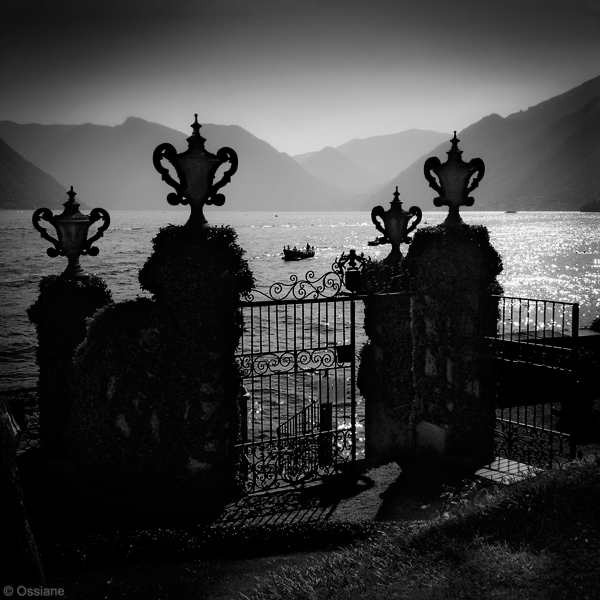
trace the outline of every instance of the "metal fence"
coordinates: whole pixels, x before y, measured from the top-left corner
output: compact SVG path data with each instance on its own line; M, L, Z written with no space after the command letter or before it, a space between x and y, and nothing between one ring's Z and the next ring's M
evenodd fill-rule
M547 468L561 464L575 456L576 441L572 431L574 408L577 401L577 363L579 316L579 305L575 303L523 298L494 296L490 300L498 310L497 331L489 337L496 361L498 386L497 395L496 455L532 465Z
M343 292L342 273L334 271L318 279L308 272L306 280L291 279L289 284L276 284L266 292L253 292L240 304L246 327L236 357L243 383L241 439L237 445L246 491L250 492L304 482L354 467L362 446L357 431L364 416L364 403L356 387L357 353L361 345L363 303L360 297ZM576 444L571 425L577 401L577 373L579 304L545 300L498 296L487 296L483 303L489 303L487 337L497 370L497 405L496 456L548 469L575 457ZM22 428L19 449L21 453L38 443L38 413L36 392L34 388L2 393Z
M246 328L237 351L237 360L243 384L242 405L242 436L238 449L247 492L251 492L289 484L303 483L325 475L330 475L355 464L357 451L356 326L357 305L363 306L355 295L345 292L343 286L344 274L337 261L330 272L318 278L310 271L303 280L292 275L289 282L273 284L268 290L255 290L240 303Z

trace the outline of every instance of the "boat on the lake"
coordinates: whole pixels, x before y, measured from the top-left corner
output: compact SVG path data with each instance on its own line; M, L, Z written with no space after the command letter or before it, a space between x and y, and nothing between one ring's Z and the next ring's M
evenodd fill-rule
M283 248L283 252L284 254L283 259L289 261L295 261L309 258L313 258L315 255L315 250L314 246L307 244L305 248L298 249L297 247L292 248L289 246Z
M368 246L374 246L383 245L389 243L389 241L387 237L383 236L381 236L367 242Z

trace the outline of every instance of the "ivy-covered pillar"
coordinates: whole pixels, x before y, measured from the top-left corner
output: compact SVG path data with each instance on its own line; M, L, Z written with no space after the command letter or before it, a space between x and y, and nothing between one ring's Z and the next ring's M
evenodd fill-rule
M38 340L37 359L39 370L38 388L40 445L46 455L64 455L67 447L68 430L74 402L71 388L73 356L77 347L85 338L87 321L98 309L112 302L111 293L102 279L96 276L87 274L81 267L79 260L82 254L97 255L100 251L92 244L101 237L110 224L110 215L102 208L93 208L89 215L82 214L75 198L77 194L71 186L62 214L54 215L50 209L42 208L35 211L32 217L33 226L43 238L54 245L46 250L49 257L65 256L68 260L67 266L61 275L46 276L40 281L38 298L27 311L29 319L36 327ZM55 229L57 237L52 237L42 225L42 221L48 222ZM89 228L97 221L103 222L92 237L88 238Z
M234 356L243 328L239 306L240 294L251 289L253 278L236 240L236 233L230 227L208 227L170 226L161 230L153 241L154 250L139 275L141 286L153 294L153 299L141 298L107 307L92 320L85 343L79 348L75 361L78 390L71 454L86 485L94 491L94 497L120 509L129 509L149 516L207 518L215 515L236 496L238 467L235 449L239 429L238 398L240 382Z
M412 445L411 409L414 398L414 385L412 367L411 300L400 245L411 243L410 234L422 219L421 209L413 205L408 211L403 210L397 186L387 212L381 205L372 209L371 218L378 231L384 235L376 240L380 244L391 244L392 249L389 255L381 261L366 263L363 269L363 291L366 295L365 302L364 325L369 341L362 350L358 378L358 385L365 400L365 457L370 463L375 464L392 460L409 451Z
M493 366L484 335L489 333L490 322L495 327L489 317L489 295L501 291L496 278L502 269L501 259L490 243L487 229L482 226L471 226L464 224L457 226L443 225L421 229L416 233L404 264L410 274L413 299L412 321L413 365L415 380L415 401L411 414L415 435L415 452L420 455L430 453L472 461L491 459L493 451L495 414L495 392Z
M79 349L75 360L77 391L71 453L82 483L96 503L144 516L169 520L213 518L239 491L236 445L240 431L238 397L241 384L234 355L243 329L239 297L252 289L254 281L233 228L209 226L202 210L205 204L221 205L226 200L218 191L237 169L237 156L231 148L223 148L215 155L206 151L197 118L185 152L178 154L171 144L159 144L153 155L154 166L175 192L166 196L170 204L190 204L190 217L186 225L162 228L153 240L153 252L139 274L140 286L153 296L108 306L91 321L86 339ZM178 181L162 163L163 158L173 163ZM212 179L223 164L230 164L217 183Z
M77 347L85 340L87 321L99 309L112 302L111 294L105 283L100 277L94 276L84 279L70 279L64 276L51 275L43 278L40 283L38 299L28 309L29 320L36 326L38 340L37 353L37 362L39 370L38 385L39 425L40 444L44 454L63 456L68 446L69 429L72 418L74 399L72 390L73 358Z
M359 374L359 385L365 401L365 455L367 460L376 463L394 459L410 450L412 439L410 419L414 392L414 385L412 369L412 340L410 324L410 295L373 297L365 301L365 330L370 340L362 350Z

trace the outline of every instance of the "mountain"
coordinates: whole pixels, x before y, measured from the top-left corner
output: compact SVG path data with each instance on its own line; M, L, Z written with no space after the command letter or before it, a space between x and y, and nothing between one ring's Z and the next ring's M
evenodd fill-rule
M7 144L4 140L0 139L0 209L35 209L44 207L51 208L62 208L62 204L67 201L66 189L62 186L52 177L25 159Z
M337 147L338 151L354 162L378 174L385 180L389 180L425 153L435 147L447 138L448 134L425 130L412 129L399 133L352 140Z
M459 147L463 152L463 160L467 162L477 156L486 163L486 173L478 188L472 193L475 200L474 210L579 210L583 204L600 199L600 76L565 93L505 118L494 113L458 133ZM437 195L429 186L423 175L423 165L427 156L437 156L444 162L451 144L449 139L398 174L393 182L398 185L405 208L415 204L426 210L433 210L432 200ZM386 185L362 205L366 208L391 201L393 189Z
M391 180L394 176L424 154L448 138L448 134L424 130L412 129L400 133L371 137L363 139L354 139L335 148L327 147L319 151L297 155L293 158L310 173L343 189L350 189L359 192L372 191Z
M372 192L382 184L382 177L364 168L345 156L338 150L329 146L320 151L303 155L300 159L294 157L308 173L342 189L359 193L367 191Z
M129 118L123 124L113 127L90 124L78 125L60 125L18 124L6 121L0 122L0 136L25 158L53 176L64 186L73 186L79 198L88 205L112 209L169 209L165 196L173 190L164 183L152 164L152 153L160 143L171 143L179 153L187 149L187 134L136 118ZM212 153L224 146L230 146L238 153L240 167L229 185L222 189L227 199L225 210L339 210L356 208L347 193L309 174L288 155L280 152L240 127L207 124L202 127L201 134L207 139L206 146Z

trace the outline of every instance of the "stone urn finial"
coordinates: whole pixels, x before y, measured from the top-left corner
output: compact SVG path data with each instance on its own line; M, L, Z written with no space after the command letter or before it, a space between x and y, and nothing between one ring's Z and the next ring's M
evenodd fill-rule
M231 181L231 176L237 171L238 159L236 152L228 147L221 148L215 155L206 150L205 145L206 140L200 134L200 126L195 113L195 120L192 126L193 134L187 139L188 145L188 150L178 154L173 146L168 143L160 144L153 152L153 165L166 183L176 190L168 194L167 201L172 205L182 204L191 206L190 217L186 225L196 227L202 227L206 225L207 221L203 213L203 208L205 204L221 206L225 203L225 195L216 192ZM229 168L218 182L213 182L217 169L226 162L231 163ZM161 162L163 158L171 162L176 172L179 182L172 178L167 167L163 166Z
M435 206L440 207L444 205L449 206L449 213L443 225L449 226L457 226L463 223L459 210L459 206L472 206L475 200L469 195L479 184L485 173L485 165L482 159L476 157L466 164L461 158L463 153L458 147L458 140L455 130L451 148L447 153L448 159L443 165L437 157L429 157L424 164L424 175L429 184L440 196L433 200ZM432 172L437 178L433 177Z
M393 199L390 203L390 207L386 212L382 206L377 206L372 209L371 214L372 221L377 229L383 234L383 239L382 243L391 243L393 249L385 260L388 262L400 262L403 258L400 248L401 243L410 243L411 239L408 234L412 232L420 222L422 218L422 212L420 208L416 206L411 207L408 211L404 211L402 207L402 203L399 198L400 194L396 185ZM412 217L415 220L408 226Z
M97 256L100 250L92 244L102 236L110 224L110 216L106 210L101 208L93 208L89 215L82 214L79 210L80 205L75 199L76 194L72 185L67 194L69 199L63 204L64 208L63 212L55 217L49 208L39 208L32 214L32 222L34 227L43 238L55 245L47 249L47 254L51 257L62 255L68 257L68 264L62 275L69 279L85 279L90 276L80 266L79 259L81 255ZM40 223L41 219L47 221L56 229L58 239L52 237ZM101 219L103 223L92 238L87 239L88 230L92 224Z

